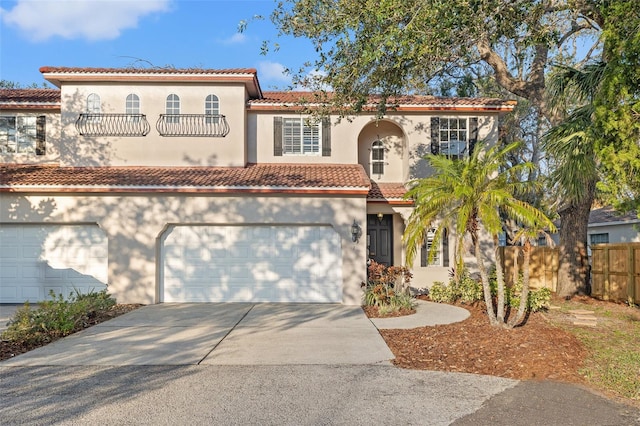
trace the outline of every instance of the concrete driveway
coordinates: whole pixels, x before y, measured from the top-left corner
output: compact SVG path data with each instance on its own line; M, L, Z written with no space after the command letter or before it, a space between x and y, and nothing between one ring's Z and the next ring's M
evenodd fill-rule
M360 307L331 304L253 304L231 303L195 303L191 304L160 304L146 306L12 359L1 362L0 366L113 366L140 365L219 365L370 364L387 363L394 357L373 324L366 316Z

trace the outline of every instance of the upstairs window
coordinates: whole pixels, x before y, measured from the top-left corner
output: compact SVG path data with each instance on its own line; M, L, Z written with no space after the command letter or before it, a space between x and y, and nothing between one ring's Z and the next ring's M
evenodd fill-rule
M166 111L165 109L166 114L171 116L165 118L167 123L178 123L179 119L178 115L180 114L180 99L178 95L174 94L170 94L166 100Z
M34 153L38 155L45 155L45 146L46 120L45 116L0 116L0 153L6 154L27 153Z
M292 118L274 117L273 130L274 128L274 156L291 155L321 155L327 157L331 156L331 126L330 119L327 117L315 122L304 118Z
M140 118L139 116L140 112L140 101L139 97L135 94L130 94L126 97L125 108L125 113L130 116L128 119L133 122L138 122Z
M86 112L89 114L100 114L101 112L101 100L99 95L94 93L91 93L87 98L87 105Z
M283 154L304 155L317 155L320 151L320 126L318 122L314 123L302 118L284 118L282 131L283 137L282 145L283 149Z
M211 94L206 97L205 102L205 115L210 115L214 117L206 117L206 123L209 124L214 123L212 124L217 124L219 121L220 108L219 99L216 95Z
M432 117L431 122L431 152L434 154L441 154L453 159L461 159L471 154L477 141L478 125L478 118L474 117L470 118Z
M371 174L381 176L384 174L385 156L385 149L382 141L377 140L372 143L371 149Z
M126 97L126 101L125 110L126 114L140 114L140 101L139 97L135 94L130 94Z

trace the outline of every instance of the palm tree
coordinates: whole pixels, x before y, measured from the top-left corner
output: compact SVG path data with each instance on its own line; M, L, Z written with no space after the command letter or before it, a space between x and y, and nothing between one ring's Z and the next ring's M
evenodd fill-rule
M595 106L594 102L606 71L606 62L597 62L578 69L566 66L558 66L555 73L549 80L548 89L552 107L561 111L570 111L564 120L548 131L543 140L543 147L554 160L554 167L549 178L554 184L554 193L558 195L559 202L558 209L561 219L559 253L559 265L557 295L566 299L586 289L588 265L587 242L587 232L588 216L596 194L596 185L599 180L597 156L597 145L602 136L598 127L594 122Z
M433 176L413 181L406 197L414 200L415 208L408 220L403 239L407 247L406 264L412 266L418 248L422 245L431 229L435 229L432 251L436 247L448 228L456 238L455 269L460 270L463 263L462 257L465 237L470 235L483 287L484 298L487 308L487 313L491 325L508 327L504 320L504 276L498 267L498 298L495 312L481 239L482 235L489 235L495 243L503 229L503 217L511 218L520 224L536 228L553 227L551 221L540 211L529 204L516 198L517 194L523 193L529 183L517 181L513 177L532 167L531 163L509 165L506 161L507 155L519 147L517 142L504 147L496 146L489 148L479 143L471 156L461 160L450 159L440 155L425 157L434 171ZM499 266L499 259L492 259Z

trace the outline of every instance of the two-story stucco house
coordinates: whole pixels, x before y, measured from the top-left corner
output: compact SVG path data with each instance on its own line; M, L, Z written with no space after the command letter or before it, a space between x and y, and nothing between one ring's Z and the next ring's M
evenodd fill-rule
M349 120L337 120L337 115L315 120L301 114L298 101L309 94L298 92L263 92L254 69L114 69L41 67L42 74L56 89L0 90L0 304L43 300L50 290L63 294L107 287L120 303L244 301L361 303L361 284L366 278L367 258L391 265L403 265L405 251L400 238L413 204L403 198L407 181L428 174L423 157L438 152L456 156L468 155L476 140L498 141L498 115L512 110L515 102L492 99L468 99L409 96L397 100L397 107L378 120L374 113L362 113ZM453 249L445 240L434 263L427 265L428 240L422 249L424 256L413 266L414 286L427 287L435 280L446 280Z

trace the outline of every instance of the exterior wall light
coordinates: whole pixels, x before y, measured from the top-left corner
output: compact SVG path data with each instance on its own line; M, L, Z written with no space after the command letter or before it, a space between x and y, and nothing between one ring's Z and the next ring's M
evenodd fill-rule
M352 242L357 243L362 233L361 228L358 224L354 218L353 224L351 226L351 230Z

